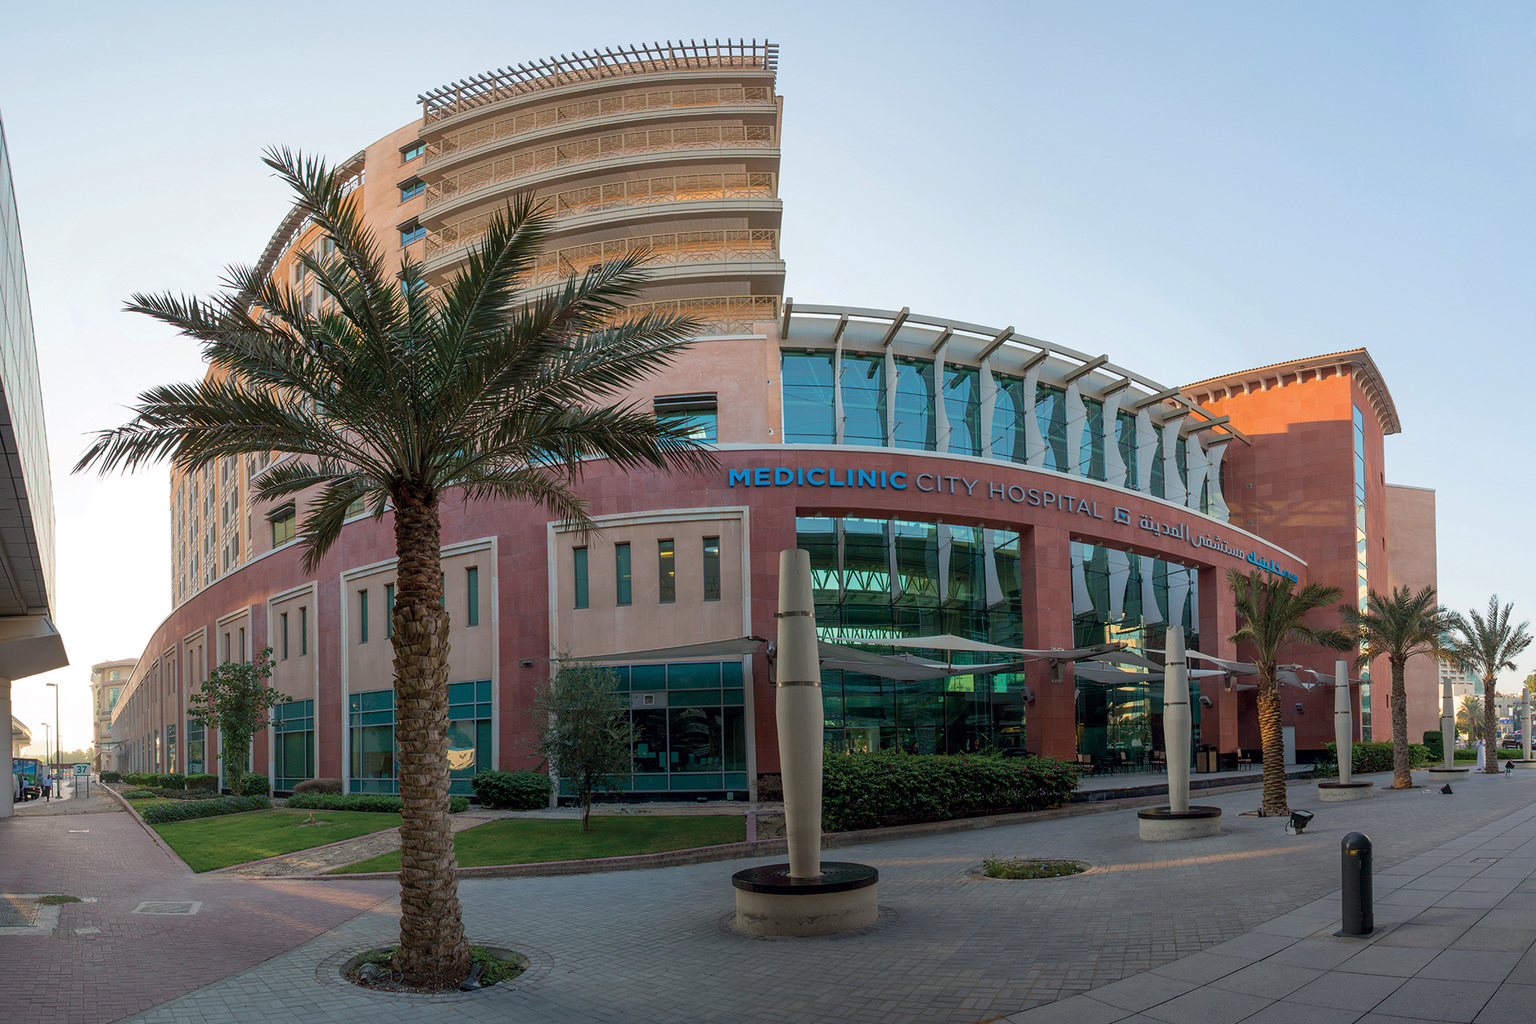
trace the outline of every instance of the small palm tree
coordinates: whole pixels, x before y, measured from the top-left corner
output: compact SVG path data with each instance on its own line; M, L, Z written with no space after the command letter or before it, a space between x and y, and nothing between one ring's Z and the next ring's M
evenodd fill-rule
M1483 712L1483 703L1481 697L1469 694L1463 697L1457 717L1457 729L1467 735L1469 742L1475 743L1477 740L1485 738L1485 726Z
M1443 657L1454 666L1478 676L1483 681L1482 718L1483 739L1490 740L1497 735L1494 691L1498 672L1516 669L1515 660L1533 643L1528 621L1511 626L1512 604L1500 605L1497 595L1492 595L1484 615L1473 609L1465 616L1453 612L1447 620L1452 632L1444 645ZM1486 772L1496 774L1500 771L1497 758L1491 755L1486 762Z
M1441 634L1446 630L1447 612L1438 605L1434 588L1428 585L1416 593L1403 585L1385 596L1370 590L1365 611L1346 604L1340 608L1346 628L1354 632L1360 648L1360 664L1366 664L1378 657L1387 657L1391 672L1391 713L1394 773L1393 789L1404 789L1412 786L1408 737L1405 667L1409 657L1426 654L1439 656Z
M1332 605L1341 595L1339 588L1310 583L1297 592L1292 581L1283 577L1264 579L1258 571L1245 574L1230 569L1227 577L1242 624L1231 640L1251 645L1258 679L1258 706L1263 762L1263 797L1260 812L1264 816L1288 814L1282 724L1276 676L1279 650L1290 643L1305 643L1343 651L1354 646L1354 639L1340 629L1312 627L1304 621L1309 613Z
M328 259L298 256L328 299L311 313L292 290L245 267L229 270L226 290L211 299L136 294L129 306L201 342L211 370L200 383L161 386L141 394L129 424L99 434L75 467L111 471L165 458L189 472L221 459L266 451L290 455L253 485L256 499L271 501L302 494L308 499L300 539L309 572L339 537L350 506L361 500L379 521L391 516L397 551L397 585L392 622L402 824L401 941L394 965L412 985L455 985L469 974L470 956L462 925L448 808L447 720L448 614L443 604L439 507L445 495L527 503L581 527L592 523L573 487L585 459L606 459L621 468L703 469L714 461L681 430L658 423L650 412L613 398L670 362L686 345L697 324L671 315L622 319L622 302L641 280L642 253L593 267L549 294L519 302L514 296L533 267L549 226L527 196L497 215L459 273L438 291L424 286L419 265L406 261L392 271L339 177L322 161L284 150L267 152L265 162L293 188L298 206L336 245Z

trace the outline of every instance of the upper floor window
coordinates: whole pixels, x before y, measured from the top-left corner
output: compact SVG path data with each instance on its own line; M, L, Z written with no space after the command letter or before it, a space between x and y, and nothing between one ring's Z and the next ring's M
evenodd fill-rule
M400 243L402 247L408 245L425 236L425 227L414 221L400 227Z
M467 602L467 626L474 627L479 625L480 613L479 575L477 567L467 567L466 572Z
M711 393L659 397L654 400L654 412L658 421L684 433L694 442L713 443L717 442L717 396Z
M417 158L424 154L426 146L425 142L417 142L402 148L401 153L402 162L408 162Z
M419 179L400 185L400 198L401 202L407 201L423 193L425 189L425 183Z
M675 556L674 541L670 539L658 541L659 603L674 603L676 599L675 572Z
M632 603L631 553L630 543L616 543L615 548L616 599L617 605L628 605Z
M574 607L578 609L588 608L589 603L588 578L588 549L584 547L575 547L573 551Z
M720 539L716 536L703 538L703 569L704 597L706 601L719 600L721 596L720 557Z
M295 506L290 502L270 512L268 516L272 531L272 546L276 548L292 541L296 535L296 515Z

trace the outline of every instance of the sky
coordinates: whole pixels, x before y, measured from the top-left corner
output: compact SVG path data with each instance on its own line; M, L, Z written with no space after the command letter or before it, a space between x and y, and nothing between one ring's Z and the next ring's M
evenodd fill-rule
M69 473L92 431L120 424L140 390L202 374L195 345L120 309L134 291L211 291L225 264L254 262L287 208L287 195L258 160L265 146L290 145L340 160L417 117L419 92L478 72L579 49L680 38L767 38L781 45L778 89L785 101L781 190L788 295L800 302L898 309L999 326L1096 354L1170 385L1301 356L1368 347L1394 397L1404 430L1386 441L1387 481L1437 490L1440 595L1455 610L1513 600L1516 620L1536 616L1536 594L1522 556L1536 485L1526 474L1536 270L1536 4L1492 2L1220 2L778 3L755 9L695 3L353 2L81 3L63 5L0 3L0 93L25 247L58 507L58 622L74 664L13 685L16 714L41 734L59 684L66 749L89 740L89 665L137 655L170 607L168 475L164 467L108 479ZM1536 666L1535 651L1501 681L1507 691Z

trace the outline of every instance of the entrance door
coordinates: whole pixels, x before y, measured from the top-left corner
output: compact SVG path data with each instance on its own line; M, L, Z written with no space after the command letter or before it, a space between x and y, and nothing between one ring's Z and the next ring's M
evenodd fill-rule
M1295 727L1291 725L1282 725L1282 731L1284 758L1284 764L1287 766L1296 765Z

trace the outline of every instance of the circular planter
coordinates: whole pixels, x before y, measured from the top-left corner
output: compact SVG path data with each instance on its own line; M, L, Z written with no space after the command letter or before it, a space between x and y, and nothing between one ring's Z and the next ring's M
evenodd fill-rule
M1207 837L1220 834L1221 809L1213 806L1192 806L1188 811L1174 812L1168 807L1155 807L1138 810L1140 838L1144 841L1154 842L1173 841Z
M1510 759L1504 763L1512 766L1515 770L1527 770L1536 769L1536 759L1529 760L1521 759Z
M786 937L806 937L838 934L874 925L879 917L877 894L878 870L870 866L846 862L823 862L821 876L805 879L791 877L787 863L744 869L731 876L736 892L736 926L749 934Z
M1053 881L1057 879L1077 877L1092 870L1092 865L1086 862L1072 860L1065 858L1012 858L1015 863L1068 863L1074 866L1076 870L1064 873L1033 878L1011 878L987 874L985 865L970 869L967 873L968 877L1002 882L1027 881Z
M1332 781L1318 783L1318 796L1320 801L1329 802L1336 802L1366 799L1374 795L1374 783L1366 781L1355 781L1347 782Z
M1428 768L1428 772L1432 775L1447 776L1445 777L1466 775L1470 773L1471 767L1455 767L1447 768L1443 766L1436 766Z

